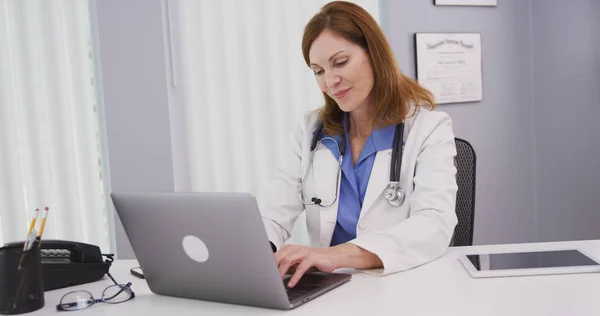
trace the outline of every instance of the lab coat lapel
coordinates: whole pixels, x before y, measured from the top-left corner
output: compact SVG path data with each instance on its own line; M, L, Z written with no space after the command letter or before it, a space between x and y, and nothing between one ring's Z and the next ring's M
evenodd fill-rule
M362 219L377 199L382 196L383 191L389 182L389 177L391 158L392 149L388 149L377 152L372 169L368 184L359 219Z
M320 234L319 238L321 247L328 247L330 243L337 219L337 215L339 202L339 184L338 180L341 181L338 175L338 162L329 149L324 147L314 152L313 169L313 175L315 182L316 196L321 199L323 205L329 205L337 195L335 203L329 207L318 207L320 210ZM312 196L307 198L309 201Z

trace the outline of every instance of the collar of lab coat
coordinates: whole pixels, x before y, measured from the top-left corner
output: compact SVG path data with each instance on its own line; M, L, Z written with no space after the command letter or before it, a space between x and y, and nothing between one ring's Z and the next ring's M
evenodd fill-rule
M396 125L393 124L388 126L376 129L374 129L365 144L365 146L361 152L361 156L359 161L365 158L373 153L393 148L393 141ZM348 133L348 114L344 112L343 121L343 126L346 139L346 154L344 158L346 160L351 158L350 140ZM339 158L339 149L335 142L324 140L323 145L330 149L336 160ZM325 134L325 137L331 137L340 145L342 140L341 135L333 135ZM365 147L372 144L372 148ZM314 137L316 130L315 130L312 133Z

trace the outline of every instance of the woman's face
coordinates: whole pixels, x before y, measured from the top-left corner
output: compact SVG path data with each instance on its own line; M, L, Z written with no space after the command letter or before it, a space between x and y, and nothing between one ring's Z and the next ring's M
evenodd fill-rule
M343 38L328 30L324 30L316 39L313 43L309 51L310 66L314 72L320 89L336 101L341 110L347 112L351 112L357 109L366 110L372 100L370 98L374 83L373 73L368 54L362 47Z

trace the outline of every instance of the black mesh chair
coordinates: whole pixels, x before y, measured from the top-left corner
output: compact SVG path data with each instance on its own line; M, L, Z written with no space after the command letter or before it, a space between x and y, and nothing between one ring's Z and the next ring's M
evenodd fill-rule
M450 246L470 246L473 242L475 201L476 177L476 155L474 150L470 143L460 138L455 138L457 154L455 158L455 165L457 169L456 177L458 188L456 200L456 212L458 219L458 223L455 230Z

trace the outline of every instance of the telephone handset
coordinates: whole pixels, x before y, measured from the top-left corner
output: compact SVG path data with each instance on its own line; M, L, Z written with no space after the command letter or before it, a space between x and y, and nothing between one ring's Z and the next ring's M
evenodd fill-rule
M43 240L41 244L41 249L42 261L57 259L69 260L70 262L87 263L96 263L103 262L102 254L99 247L94 245L78 242L59 240Z
M44 290L47 291L96 281L101 279L108 271L113 260L112 255L103 255L109 257L103 261L103 256L98 246L79 242L60 240L42 240L40 247ZM8 247L14 246L19 247L23 247L23 241L5 244Z

